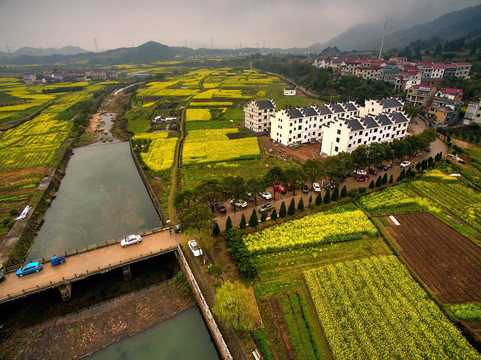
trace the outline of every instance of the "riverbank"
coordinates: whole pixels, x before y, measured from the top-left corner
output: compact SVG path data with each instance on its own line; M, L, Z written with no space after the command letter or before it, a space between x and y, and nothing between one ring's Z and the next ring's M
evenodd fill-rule
M134 335L195 305L195 301L192 296L186 297L180 293L171 279L160 284L118 297L94 306L51 319L33 326L17 329L1 344L0 358L11 359L35 359L46 358L79 359L118 341L124 337Z

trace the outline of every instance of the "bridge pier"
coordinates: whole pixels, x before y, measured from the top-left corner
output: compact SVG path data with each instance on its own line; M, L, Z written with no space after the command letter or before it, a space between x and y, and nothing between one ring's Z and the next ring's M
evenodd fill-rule
M122 269L124 280L125 281L131 281L132 279L132 275L130 265L125 265L127 266L123 266Z
M60 292L63 302L67 302L71 299L72 293L72 283L64 283L66 284L61 284L58 288Z

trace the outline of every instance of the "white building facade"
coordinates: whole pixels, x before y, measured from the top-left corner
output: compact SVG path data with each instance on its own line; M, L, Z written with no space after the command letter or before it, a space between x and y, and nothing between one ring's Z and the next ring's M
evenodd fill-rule
M244 107L245 121L244 126L248 129L257 134L261 134L268 133L271 127L271 116L274 116L275 112L275 102L269 98L268 100L256 101L253 100Z

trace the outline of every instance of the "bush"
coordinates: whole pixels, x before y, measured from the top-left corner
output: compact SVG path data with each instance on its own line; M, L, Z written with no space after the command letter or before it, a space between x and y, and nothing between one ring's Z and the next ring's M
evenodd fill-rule
M389 179L389 183L392 184L393 182L393 175L391 175Z
M342 190L341 191L341 197L343 198L347 196L348 194L346 186L343 186Z
M381 176L378 176L378 177L375 184L376 187L381 187L382 183L382 179Z
M315 202L316 206L320 206L322 203L322 196L320 192L319 193L316 198Z
M310 195L309 200L309 207L311 207L312 203L312 195Z
M231 229L233 228L232 221L230 217L231 216L228 216L226 222L226 230L225 228L226 233Z
M181 292L185 295L191 295L192 293L190 285L184 273L181 270L174 276L173 281L178 287Z
M273 210L270 217L272 221L273 220L275 221L277 218L278 217L276 209L273 209Z
M265 222L267 218L267 212L263 212L261 215L261 222Z
M295 198L292 198L290 204L288 208L288 212L286 213L291 216L295 214L296 210L294 199Z
M208 268L208 269L207 273L212 276L217 277L219 277L222 273L223 272L221 266L216 264L211 264Z
M333 201L337 201L339 197L339 189L336 187L333 192L331 199Z
M354 197L354 198L359 196L359 189L361 188L357 188L349 190L348 194L350 197Z
M330 191L331 190L327 189L323 200L324 204L326 204L330 203L331 200Z
M214 237L218 237L220 233L220 229L218 223L216 222L214 227L213 230L213 235Z
M273 360L274 358L273 356L270 348L266 330L263 328L259 328L261 329L252 330L251 333L255 343L256 344L265 360Z
M387 184L388 180L387 175L387 173L385 173L382 179L382 185L383 185Z
M359 194L363 194L366 193L367 189L365 187L361 187L360 189L359 187Z
M375 185L374 180L371 180L370 185L369 183L369 188L372 189L373 189Z
M226 235L227 246L231 249L231 253L233 260L237 262L238 267L244 279L249 280L253 279L257 274L257 270L252 262L249 251L246 246L241 237L235 229L231 229Z

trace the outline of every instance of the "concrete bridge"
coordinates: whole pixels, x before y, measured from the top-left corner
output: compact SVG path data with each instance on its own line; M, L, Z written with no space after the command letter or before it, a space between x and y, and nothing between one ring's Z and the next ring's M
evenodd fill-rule
M118 241L105 246L92 246L66 258L66 262L57 266L51 266L48 262L43 264L43 268L40 272L18 277L14 272L7 274L5 280L0 283L0 304L53 288L59 288L61 294L64 301L68 301L71 296L72 283L96 274L107 272L118 268L122 268L125 281L131 280L130 264L177 250L177 242L174 235L166 231L158 231L145 234L141 243L122 248Z

